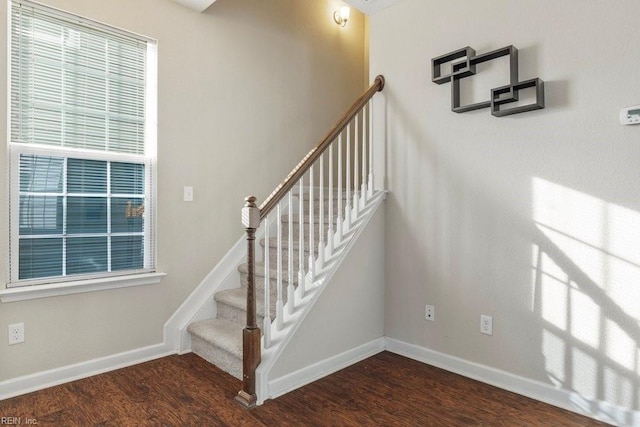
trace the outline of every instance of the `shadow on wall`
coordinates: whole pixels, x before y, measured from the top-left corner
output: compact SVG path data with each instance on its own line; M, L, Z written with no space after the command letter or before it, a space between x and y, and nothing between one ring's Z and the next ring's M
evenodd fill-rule
M533 313L543 324L542 347L547 375L554 385L576 392L574 404L592 413L602 413L628 426L634 421L630 418L624 420L612 413L607 413L609 408L597 407L593 399L609 402L637 411L640 407L640 213L539 178L532 178L533 218L532 284L534 288Z

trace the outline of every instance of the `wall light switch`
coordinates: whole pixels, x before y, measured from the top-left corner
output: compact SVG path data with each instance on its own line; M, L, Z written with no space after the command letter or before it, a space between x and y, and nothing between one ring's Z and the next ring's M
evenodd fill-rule
M622 108L619 115L621 124L626 125L636 125L640 124L640 104L635 106Z
M194 191L192 186L185 186L184 189L184 193L183 198L185 202L192 202L194 198Z

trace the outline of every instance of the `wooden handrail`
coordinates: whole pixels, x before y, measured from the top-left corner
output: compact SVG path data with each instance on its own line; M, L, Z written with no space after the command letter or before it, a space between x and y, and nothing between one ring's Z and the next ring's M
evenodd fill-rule
M256 383L256 370L261 360L261 331L257 324L254 253L255 249L255 234L262 221L304 175L354 118L377 92L383 90L385 83L384 76L378 75L371 86L363 95L359 97L317 146L311 150L271 194L259 208L255 205L256 199L253 195L245 199L246 203L242 210L242 221L247 234L247 324L243 331L243 389L236 395L236 400L245 407L250 408L255 406L257 402ZM270 295L266 293L266 299Z
M298 164L264 201L260 206L260 222L269 214L295 184L309 169L353 119L356 115L376 93L383 90L385 83L384 76L378 75L368 90L355 101L353 105L349 108L328 133Z

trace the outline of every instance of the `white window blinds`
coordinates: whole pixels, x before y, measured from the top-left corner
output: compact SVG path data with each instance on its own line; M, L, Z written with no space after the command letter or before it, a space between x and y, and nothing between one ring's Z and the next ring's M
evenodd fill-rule
M10 286L82 279L100 276L155 271L154 195L155 191L155 44L151 40L53 9L18 0L11 3L10 132Z
M84 149L139 154L145 154L145 86L147 42L142 40L72 22L52 10L34 7L22 2L14 2L12 6L11 45L12 56L11 71L11 139L12 143L42 144Z

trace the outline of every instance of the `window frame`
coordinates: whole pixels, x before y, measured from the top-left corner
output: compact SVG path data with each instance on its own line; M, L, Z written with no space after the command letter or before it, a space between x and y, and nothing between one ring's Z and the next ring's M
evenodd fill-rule
M8 0L7 73L7 162L9 174L8 235L9 252L6 290L0 290L0 302L19 300L113 288L157 283L164 274L157 272L157 234L156 230L157 178L156 168L157 154L157 40L53 8L24 0ZM66 22L83 25L100 31L136 39L146 44L145 70L144 154L133 154L72 148L60 146L12 142L12 64L14 59L12 49L12 8L15 3L35 8ZM87 273L19 280L20 212L20 156L24 154L114 162L144 164L145 174L144 194L145 200L144 226L143 230L144 262L141 269L93 273Z

